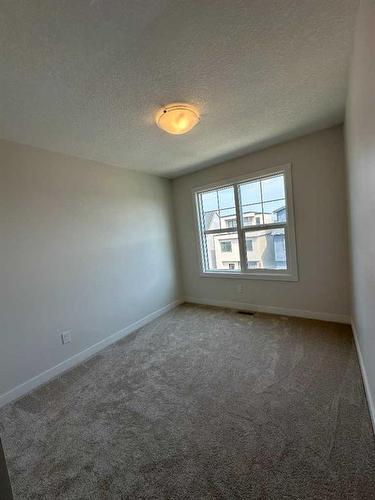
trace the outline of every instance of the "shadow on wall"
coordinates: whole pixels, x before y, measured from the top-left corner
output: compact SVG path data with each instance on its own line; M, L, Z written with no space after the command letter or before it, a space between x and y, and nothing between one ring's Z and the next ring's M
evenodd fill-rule
M0 439L0 498L3 500L13 500L13 496L7 467L4 453Z

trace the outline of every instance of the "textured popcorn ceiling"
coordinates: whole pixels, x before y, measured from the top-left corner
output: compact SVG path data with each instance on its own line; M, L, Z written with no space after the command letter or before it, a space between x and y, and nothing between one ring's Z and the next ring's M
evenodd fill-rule
M357 0L351 0L91 0L1 0L0 23L0 136L15 141L120 166L173 177L186 172L315 130L337 124L343 120L349 57ZM169 136L154 125L154 115L160 105L174 101L192 102L202 110L201 123L185 136Z

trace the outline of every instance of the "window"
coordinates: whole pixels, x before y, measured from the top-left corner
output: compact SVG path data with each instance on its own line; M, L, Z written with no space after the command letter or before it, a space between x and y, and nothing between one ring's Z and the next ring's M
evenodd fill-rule
M221 241L220 243L221 247L221 251L224 252L232 252L232 245L231 241Z
M248 238L246 240L246 249L248 252L252 252L253 250L253 240Z
M226 225L226 227L231 228L236 227L236 220L234 217L233 219L229 219L225 221Z
M235 277L239 275L249 278L266 279L297 280L297 269L293 214L293 206L291 176L291 165L264 171L238 179L227 184L198 189L194 193L196 203L202 262L202 271L205 276L223 276ZM230 257L231 261L227 258L227 253L231 253Z
M251 269L256 269L258 266L258 262L256 261L248 261L248 268Z

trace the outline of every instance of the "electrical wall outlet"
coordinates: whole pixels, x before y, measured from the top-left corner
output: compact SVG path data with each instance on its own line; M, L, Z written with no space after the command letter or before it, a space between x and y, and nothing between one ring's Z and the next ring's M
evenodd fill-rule
M71 333L70 331L66 331L61 334L61 341L63 345L66 344L71 343Z

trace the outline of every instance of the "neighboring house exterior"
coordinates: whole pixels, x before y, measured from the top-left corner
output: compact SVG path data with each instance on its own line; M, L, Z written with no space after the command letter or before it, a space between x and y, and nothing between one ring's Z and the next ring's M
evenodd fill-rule
M255 231L250 231L246 233L246 249L248 269L286 269L287 265L286 259L285 240L284 232L282 228L274 228ZM210 234L207 239L209 266L210 269L226 270L240 270L240 255L238 238L237 233L222 234ZM236 217L232 215L221 217L216 212L210 216L210 220L206 220L207 229L230 228L236 227ZM252 230L258 225L263 223L261 213L253 212L245 212L243 216L244 225L251 227ZM264 224L274 223L280 221L285 221L286 211L285 207L268 214L264 213Z

